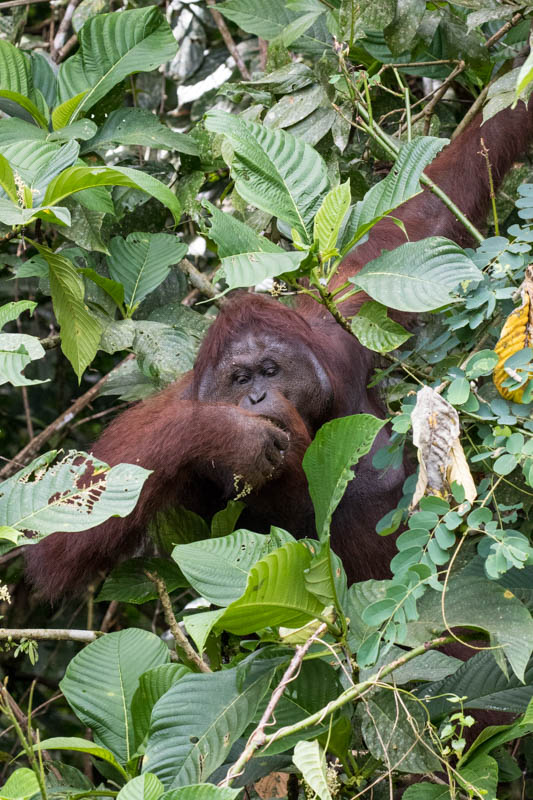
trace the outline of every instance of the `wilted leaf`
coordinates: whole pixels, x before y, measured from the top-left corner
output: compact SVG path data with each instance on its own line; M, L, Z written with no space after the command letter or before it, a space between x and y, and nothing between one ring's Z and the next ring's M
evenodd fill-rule
M459 439L460 428L458 413L443 397L430 387L425 386L418 392L416 405L411 416L413 431L413 441L418 450L420 469L418 481L412 501L412 507L416 506L425 493L442 497L447 495L453 480L461 484L465 490L467 499L471 501L475 498L477 493Z
M522 304L510 314L504 324L498 341L494 349L499 356L499 360L494 370L493 379L498 390L502 396L515 402L521 403L526 388L530 382L531 378L520 388L512 390L502 385L510 377L521 379L518 374L504 365L507 359L521 350L530 346L533 336L533 269L530 265L526 271L525 279L520 289Z

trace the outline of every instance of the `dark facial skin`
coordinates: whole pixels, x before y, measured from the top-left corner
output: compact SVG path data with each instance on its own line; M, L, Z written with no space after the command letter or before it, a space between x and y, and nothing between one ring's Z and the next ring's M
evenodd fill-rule
M205 375L200 385L199 399L208 402L228 402L249 411L267 417L283 428L283 408L286 404L280 401L280 395L299 412L311 433L320 425L331 400L331 388L328 376L312 352L297 340L285 341L275 335L257 335L250 332L239 339L233 341L216 367Z

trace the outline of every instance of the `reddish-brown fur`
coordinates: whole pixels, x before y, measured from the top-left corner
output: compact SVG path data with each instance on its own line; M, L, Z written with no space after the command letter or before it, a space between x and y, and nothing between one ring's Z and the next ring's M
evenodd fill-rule
M124 412L110 426L93 448L94 455L111 464L130 461L153 470L134 512L125 519L112 519L95 529L77 534L56 533L27 551L28 576L40 593L51 599L85 586L88 580L140 547L148 521L158 509L180 503L208 517L232 495L233 474L247 474L261 458L262 451L277 433L272 422L228 403L209 403L198 401L198 382L221 357L227 345L243 332L276 334L294 348L294 357L309 347L331 381L332 397L319 422L360 411L383 415L378 398L366 388L372 364L372 356L315 303L302 296L294 311L261 296L242 294L228 304L209 330L192 373L160 394ZM504 111L480 129L479 118L439 156L425 172L444 190L474 223L481 223L487 210L489 195L486 165L479 153L481 135L487 145L496 185L526 146L532 131L531 116L522 103L515 111ZM332 523L333 548L342 556L351 580L387 577L389 561L395 550L392 538L382 539L373 532L376 521L396 504L405 474L402 469L379 476L367 456L360 464ZM256 530L267 530L270 524L281 525L297 536L314 535L314 518L300 461L314 431L308 431L297 410L280 399L285 427L291 432L291 442L281 471L247 498L248 509L240 523ZM393 213L403 221L411 241L434 235L444 235L462 244L470 243L463 227L433 194L425 191ZM386 219L374 227L367 242L350 253L344 261L337 281L343 282L384 250L391 250L406 240L402 230ZM353 313L361 304L360 297L343 306L345 314ZM386 444L389 435L382 430L376 446Z

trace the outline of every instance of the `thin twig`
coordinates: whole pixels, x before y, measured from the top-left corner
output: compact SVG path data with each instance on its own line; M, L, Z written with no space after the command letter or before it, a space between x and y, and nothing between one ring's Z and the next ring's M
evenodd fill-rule
M421 112L412 117L411 122L412 125L420 119L425 118L428 129L435 106L439 101L449 88L451 84L460 73L463 72L466 66L465 62L461 60L443 82L442 84ZM427 131L423 132L427 135Z
M511 19L511 20L506 23L495 33L485 42L485 47L490 48L498 41L513 27L523 18L523 12L516 12Z
M212 671L190 644L186 636L182 631L174 615L169 593L163 580L156 574L145 571L146 576L153 582L157 590L163 611L165 620L178 646L184 651L186 658L194 664L202 673L211 673Z
M230 32L222 16L215 6L215 0L207 0L207 3L210 8L215 23L225 43L228 50L233 57L235 61L243 80L247 81L251 80L251 75L246 66L241 56Z
M92 642L104 635L101 631L97 631L77 629L10 629L0 628L0 640L13 640L18 641L23 639L32 640L69 641L87 643Z
M66 42L68 32L71 26L72 19L74 12L80 1L81 0L69 0L68 4L51 46L51 55L54 61L56 61L59 52Z
M69 38L59 52L58 52L56 60L57 63L61 63L75 46L78 42L78 37L76 33L73 33Z
M0 10L14 7L30 5L35 3L48 2L48 0L10 0L7 2L0 2Z
M327 631L328 627L326 623L322 623L303 645L297 647L294 655L280 682L274 691L257 727L251 734L241 755L229 770L226 776L218 785L222 787L230 786L233 781L243 772L245 766L255 753L267 740L265 729L271 717L287 686L293 678L296 672L300 667L305 655L313 643L319 639L321 635Z
M499 236L499 222L497 212L495 191L491 165L489 155L489 150L486 145L483 138L480 139L481 146L481 150L479 153L485 160L487 169L489 184L490 196L493 215L495 236Z
M95 398L108 378L126 361L131 359L134 355L129 355L109 373L104 376L85 393L74 401L71 406L35 437L6 464L0 471L0 479L5 479L29 462L52 436L60 431L85 407Z
M461 121L454 130L450 138L452 141L462 133L481 109L484 103L491 85L495 81L491 81L480 93L472 105L468 110Z

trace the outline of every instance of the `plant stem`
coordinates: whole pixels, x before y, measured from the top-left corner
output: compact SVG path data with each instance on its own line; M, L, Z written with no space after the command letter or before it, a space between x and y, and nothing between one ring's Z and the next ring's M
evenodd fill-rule
M0 640L14 640L18 641L22 639L35 640L66 641L71 641L85 643L91 643L105 634L99 631L75 629L10 629L0 628Z

